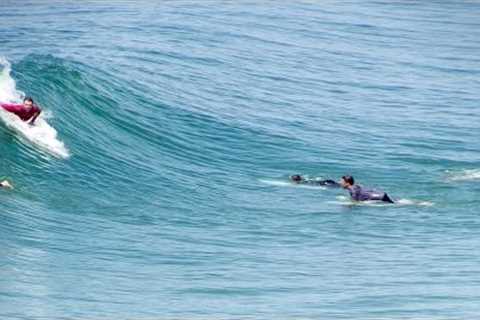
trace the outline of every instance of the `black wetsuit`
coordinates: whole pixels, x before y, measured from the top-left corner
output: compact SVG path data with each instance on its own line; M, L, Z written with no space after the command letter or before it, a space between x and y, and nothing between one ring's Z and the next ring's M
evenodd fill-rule
M305 184L321 186L332 187L340 187L340 184L335 181L330 179L322 180L309 179L307 180L303 180L299 183L301 184Z

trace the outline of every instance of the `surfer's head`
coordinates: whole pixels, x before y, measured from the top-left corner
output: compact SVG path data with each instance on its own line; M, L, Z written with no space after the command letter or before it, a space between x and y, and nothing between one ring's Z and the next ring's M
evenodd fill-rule
M292 175L290 178L293 182L298 183L302 182L304 179L301 175L295 174L297 175Z
M24 106L29 107L29 108L33 106L34 104L34 102L32 98L27 96L27 97L24 98L23 102Z
M354 185L354 178L352 176L346 175L348 176L342 176L340 183L343 188L347 188Z

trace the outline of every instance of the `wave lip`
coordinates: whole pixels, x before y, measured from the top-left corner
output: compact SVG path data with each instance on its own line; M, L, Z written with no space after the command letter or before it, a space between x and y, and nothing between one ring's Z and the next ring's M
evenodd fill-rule
M14 102L22 99L24 93L20 91L16 90L16 85L14 79L10 77L11 69L11 65L8 60L4 57L0 56L0 65L2 69L0 73L0 102Z

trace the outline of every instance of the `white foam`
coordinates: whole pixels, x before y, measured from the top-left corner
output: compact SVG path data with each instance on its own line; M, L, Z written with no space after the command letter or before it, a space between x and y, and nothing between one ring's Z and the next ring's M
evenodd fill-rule
M395 201L395 204L400 205L407 206L411 205L416 206L427 206L429 207L434 205L434 203L429 201L423 201L407 199L399 199Z
M16 90L16 85L14 79L10 75L11 69L11 65L6 58L0 56L0 66L2 69L0 73L0 102L13 102L21 100L24 96L23 92Z
M62 158L68 158L70 155L63 142L57 139L57 131L52 127L41 117L37 118L34 125L32 126L18 118L17 116L1 109L0 112L0 119L4 122L6 126L20 135L22 141L27 142L36 147L54 156Z
M359 206L381 207L402 206L433 206L434 203L427 201L422 201L407 199L401 199L395 200L395 203L393 204L381 201L352 201L350 197L346 196L337 196L337 203L342 204L340 205Z
M466 181L479 180L480 178L480 169L468 169L460 171L456 172L452 172L448 171L447 172L448 175L447 180L452 181Z
M0 108L0 118L7 127L19 134L21 140L29 143L35 147L56 157L67 158L70 156L69 152L62 141L57 138L57 132L53 127L49 125L42 113L36 120L33 126L23 121L15 115L8 112ZM10 77L11 68L10 63L4 58L0 56L0 64L3 68L0 74L0 102L12 102L17 103L21 102L24 96L23 92L17 90L14 79Z

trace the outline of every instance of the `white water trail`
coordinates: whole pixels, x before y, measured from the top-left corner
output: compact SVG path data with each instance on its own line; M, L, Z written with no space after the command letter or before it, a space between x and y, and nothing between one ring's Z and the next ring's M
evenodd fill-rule
M335 198L339 201L334 202L342 205L355 206L378 207L406 206L419 206L430 207L434 205L434 203L429 201L425 201L409 199L394 199L395 203L388 203L381 201L354 201L348 196L338 196Z
M464 170L454 172L448 171L447 172L447 180L450 181L467 181L480 180L480 169L466 169Z

